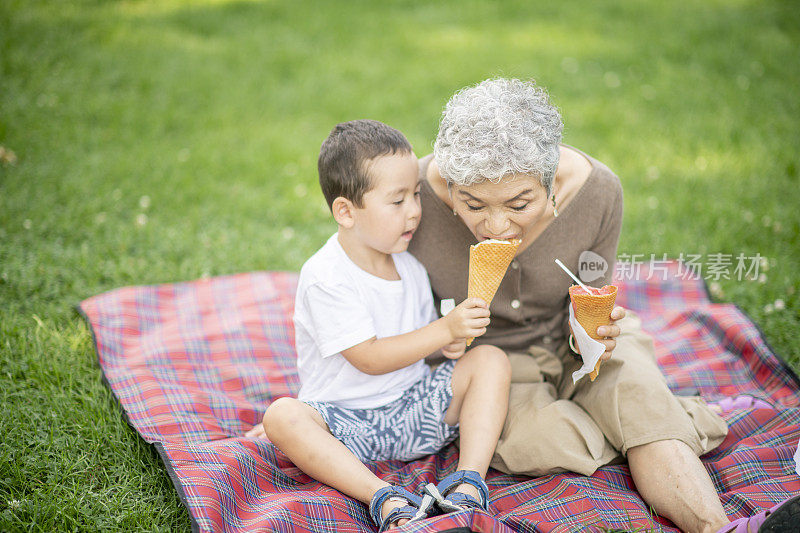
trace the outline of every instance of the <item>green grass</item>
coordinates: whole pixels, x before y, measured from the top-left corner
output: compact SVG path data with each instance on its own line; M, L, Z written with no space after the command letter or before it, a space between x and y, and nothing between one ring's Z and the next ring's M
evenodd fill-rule
M566 141L605 161L623 179L626 207L620 253L761 255L768 258L763 281L720 280L714 287L718 300L737 303L763 327L768 341L797 369L800 365L798 288L800 256L799 168L800 13L790 1L567 2L390 2L118 1L60 1L6 0L0 3L0 145L15 153L17 162L0 165L0 531L187 530L190 523L155 452L130 429L101 378L88 329L71 307L83 298L124 285L166 282L259 269L297 269L333 230L316 183L316 152L336 121L370 117L404 130L420 155L430 152L442 106L455 90L490 76L534 77L547 87L564 114Z

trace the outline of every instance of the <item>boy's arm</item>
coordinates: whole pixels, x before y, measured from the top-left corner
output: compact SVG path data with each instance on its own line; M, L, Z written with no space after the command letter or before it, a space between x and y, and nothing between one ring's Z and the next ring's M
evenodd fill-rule
M345 359L362 372L373 375L385 374L411 365L443 347L448 345L457 339L464 339L483 335L489 322L489 311L483 299L471 298L466 300L445 316L419 329L403 334L379 339L374 337L341 352Z

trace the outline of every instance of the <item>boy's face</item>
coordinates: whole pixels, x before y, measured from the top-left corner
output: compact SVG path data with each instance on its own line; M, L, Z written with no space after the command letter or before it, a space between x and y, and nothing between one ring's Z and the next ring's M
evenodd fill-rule
M354 229L359 239L365 245L384 254L397 253L405 251L420 221L421 211L419 192L418 162L416 156L412 153L399 152L391 155L381 156L366 162L367 171L371 178L373 187L363 196L362 208L354 208Z

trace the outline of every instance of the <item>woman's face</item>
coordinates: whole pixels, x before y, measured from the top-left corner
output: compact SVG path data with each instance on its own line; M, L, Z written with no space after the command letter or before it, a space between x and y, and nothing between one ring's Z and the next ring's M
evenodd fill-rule
M489 239L520 239L524 242L529 231L547 213L547 193L538 178L525 174L517 174L504 177L499 183L487 181L468 186L451 185L450 192L454 209L478 241Z

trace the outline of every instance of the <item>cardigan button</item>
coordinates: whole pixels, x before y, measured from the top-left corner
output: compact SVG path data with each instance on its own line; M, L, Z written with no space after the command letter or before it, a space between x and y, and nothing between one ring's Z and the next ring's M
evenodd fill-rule
M515 299L511 301L510 304L513 309L517 309L519 308L521 304L519 300Z
M519 265L517 261L515 260L511 262L511 265L512 269L517 270L519 267Z

